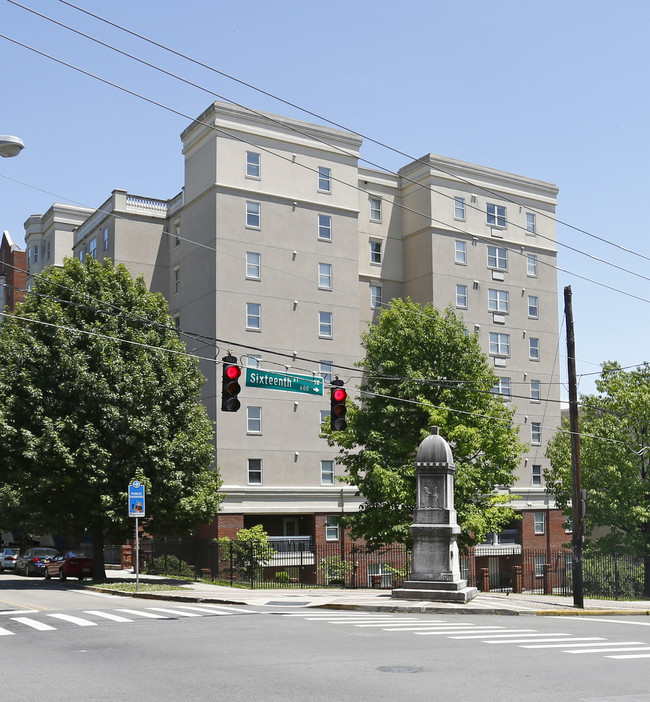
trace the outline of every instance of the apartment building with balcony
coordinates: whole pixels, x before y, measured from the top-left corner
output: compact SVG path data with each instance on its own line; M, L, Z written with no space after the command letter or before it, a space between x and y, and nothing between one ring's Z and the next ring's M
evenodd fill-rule
M220 358L231 352L246 366L322 377L326 384L339 375L354 398L354 363L361 357L360 334L391 298L410 296L414 301L454 306L472 334L476 332L500 379L494 390L514 406L522 440L531 446L519 468L516 485L508 491L522 519L506 537L510 548L514 539L536 549L562 538L562 525L544 487L545 443L560 420L555 223L556 187L549 183L427 153L393 174L359 166L362 138L347 131L215 102L183 131L184 191L170 200L140 197L118 190L60 240L71 256L109 257L143 276L152 290L164 293L179 330L201 336L186 339L189 351L204 358L200 365L206 379L202 399L215 425L215 461L223 478L226 498L214 524L201 527L203 536L232 536L240 528L260 523L275 537L307 536L318 541L338 541L342 536L331 518L358 509L362 501L355 488L336 481L342 470L319 428L329 412L329 395L311 396L264 388L242 387L239 412L220 412ZM27 230L27 248L46 243L43 226Z

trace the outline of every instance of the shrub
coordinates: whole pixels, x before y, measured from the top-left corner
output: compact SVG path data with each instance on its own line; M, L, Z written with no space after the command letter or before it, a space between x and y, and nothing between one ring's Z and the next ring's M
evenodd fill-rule
M192 570L186 562L173 555L161 555L144 564L143 569L143 573L161 575L166 575L187 578L193 578L194 574Z

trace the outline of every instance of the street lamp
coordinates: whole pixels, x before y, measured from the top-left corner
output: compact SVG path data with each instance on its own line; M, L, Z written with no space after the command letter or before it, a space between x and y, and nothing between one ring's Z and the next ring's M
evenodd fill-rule
M17 156L24 147L24 142L19 137L7 135L0 135L0 156L5 158Z

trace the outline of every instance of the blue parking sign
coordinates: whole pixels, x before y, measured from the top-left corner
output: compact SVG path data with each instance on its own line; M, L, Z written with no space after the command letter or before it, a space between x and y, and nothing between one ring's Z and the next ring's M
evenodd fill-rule
M145 490L144 485L137 480L133 480L128 487L128 516L133 517L145 517Z

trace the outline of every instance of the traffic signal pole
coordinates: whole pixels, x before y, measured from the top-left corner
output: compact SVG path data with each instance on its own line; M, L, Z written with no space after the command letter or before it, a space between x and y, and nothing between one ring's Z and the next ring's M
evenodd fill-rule
M583 506L581 480L580 441L575 356L575 342L572 303L572 292L570 286L565 286L564 291L568 364L569 404L569 410L571 442L572 476L572 535L573 557L572 567L573 583L573 598L574 606L580 609L584 608L583 585L583 564L582 560L583 540Z

